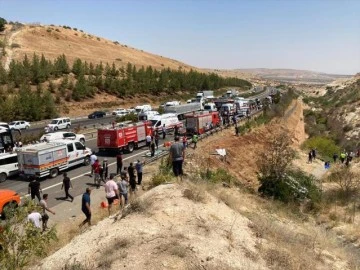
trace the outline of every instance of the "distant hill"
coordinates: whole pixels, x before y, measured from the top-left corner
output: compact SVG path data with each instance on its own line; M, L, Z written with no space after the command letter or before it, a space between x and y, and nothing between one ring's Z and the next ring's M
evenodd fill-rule
M286 69L275 69L258 68L254 69L234 69L242 73L247 73L255 75L260 77L264 79L276 80L277 81L292 83L300 83L321 84L326 84L331 82L340 78L349 78L353 75L346 75L330 74L311 71L306 70Z
M22 60L26 53L29 57L35 53L40 55L43 54L48 59L52 60L64 53L71 64L76 58L96 64L101 61L104 63L115 63L117 67L124 66L129 62L138 67L150 65L157 69L169 68L177 70L180 69L185 70L198 69L178 61L133 48L128 45L119 43L119 42L92 35L76 28L56 26L34 25L17 25L16 27L8 25L6 34L9 45L12 49L12 59L18 60Z

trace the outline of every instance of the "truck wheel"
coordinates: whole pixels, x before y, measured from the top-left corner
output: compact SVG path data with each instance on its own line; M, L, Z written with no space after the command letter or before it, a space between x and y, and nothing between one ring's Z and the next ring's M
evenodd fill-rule
M66 129L69 129L70 127L69 123L66 127Z
M134 150L134 143L129 143L128 146L128 150L131 154Z
M6 173L0 173L0 183L6 181L7 177Z
M90 156L89 158L88 156L84 158L84 165L86 166L90 165Z
M56 168L54 168L50 170L50 177L53 178L57 177L59 172L60 171Z
M54 131L57 131L58 129L58 127L54 127Z

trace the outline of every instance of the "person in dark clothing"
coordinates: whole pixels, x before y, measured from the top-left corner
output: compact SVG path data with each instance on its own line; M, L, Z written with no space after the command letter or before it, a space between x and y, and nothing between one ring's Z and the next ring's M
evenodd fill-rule
M117 164L117 174L120 174L121 173L123 164L122 155L120 153L116 156Z
M66 199L70 198L72 203L74 199L73 196L70 195L69 191L70 187L73 188L70 178L68 177L66 171L63 175L64 179L63 177L63 183L61 189L63 189L64 187L65 193L65 197L66 195L65 199Z
M166 137L166 128L164 123L162 127L162 131L163 141Z
M34 176L33 179L29 184L28 187L28 195L29 193L31 195L31 199L34 200L36 195L37 199L38 197L39 203L41 199L40 195L40 191L42 194L41 186L40 188L40 183Z
M312 149L311 151L313 160L317 159L316 158L316 149Z
M174 138L178 135L179 127L177 126L175 126L174 131Z
M174 175L177 177L180 176L181 178L183 174L183 170L182 167L185 155L185 149L183 145L179 141L179 137L176 137L175 139L175 143L171 145L169 152L169 158L172 163Z
M239 136L239 128L236 124L235 126L235 132L236 136Z
M338 158L338 154L336 153L333 154L333 160L335 164Z
M106 159L104 159L103 164L103 175L105 182L108 178L108 160Z
M155 145L154 140L152 140L150 145L151 157L154 157L155 155Z
M86 192L83 194L82 199L82 208L81 208L83 213L85 214L86 218L79 226L80 227L81 227L87 223L91 226L91 216L90 199L91 190L90 188L86 188Z
M136 182L135 167L134 167L132 162L131 162L128 168L129 179L129 183L131 187L131 189L134 193L136 189Z
M159 132L157 131L155 131L155 136L154 137L155 141L156 149L158 149L159 141Z
M311 150L308 154L308 163L312 163L312 157L313 159L312 155L312 151Z

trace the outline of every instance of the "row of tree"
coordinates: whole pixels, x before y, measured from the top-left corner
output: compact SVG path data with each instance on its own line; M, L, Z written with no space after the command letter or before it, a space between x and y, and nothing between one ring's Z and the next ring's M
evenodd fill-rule
M130 95L146 93L155 94L184 90L189 91L195 91L207 89L215 89L226 86L230 86L241 87L248 90L252 85L247 81L236 78L223 78L214 73L208 74L190 70L189 72L178 70L165 69L161 70L155 70L151 66L138 68L134 65L129 63L124 67L117 68L114 63L112 65L100 63L95 65L79 59L75 60L71 68L66 59L65 55L58 56L54 61L48 60L43 55L40 57L34 54L31 60L25 55L24 61L12 61L7 72L4 68L0 67L0 84L14 84L15 87L20 87L21 84L32 84L37 85L49 80L59 78L67 75L73 73L82 90L77 92L88 92L83 89L92 89L96 86L96 90L104 91L118 95L122 97ZM85 98L86 95L75 93L75 97L81 96Z

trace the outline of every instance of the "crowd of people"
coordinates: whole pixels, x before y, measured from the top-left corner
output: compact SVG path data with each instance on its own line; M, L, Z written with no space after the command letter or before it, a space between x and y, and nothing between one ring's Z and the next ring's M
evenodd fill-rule
M354 151L350 151L342 150L340 154L336 153L334 153L332 157L333 161L334 164L339 163L344 164L347 166L349 166L350 162L356 157L360 157L360 150L359 148L356 152ZM317 150L315 147L308 152L308 163L312 163L315 160L317 156ZM329 169L330 167L330 161L325 161L324 163L325 169Z

